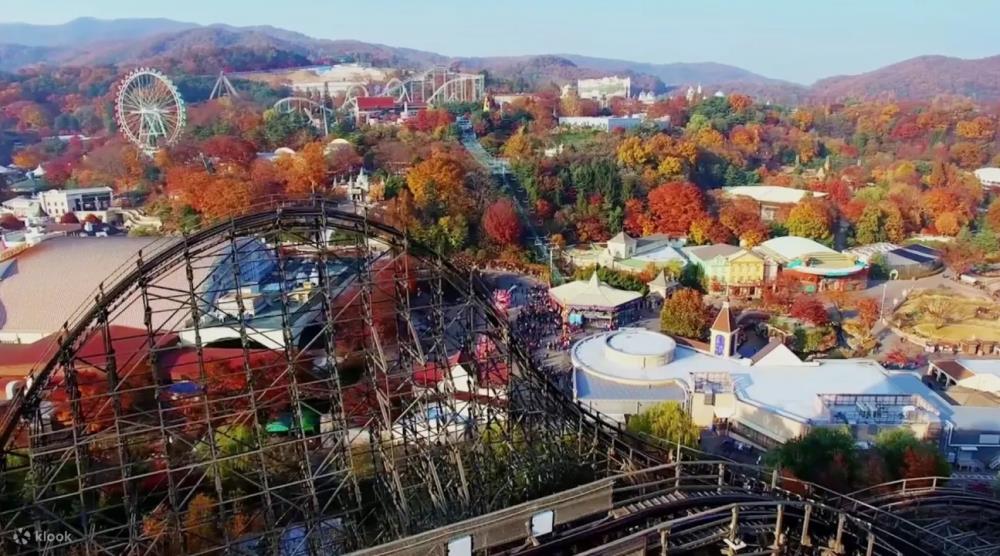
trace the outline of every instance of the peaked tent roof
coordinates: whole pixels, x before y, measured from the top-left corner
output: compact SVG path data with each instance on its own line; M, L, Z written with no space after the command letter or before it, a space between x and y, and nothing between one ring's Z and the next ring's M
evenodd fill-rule
M636 239L631 237L623 231L622 231L607 241L608 244L613 244L635 245Z
M661 269L657 276L646 284L651 287L656 286L663 287L667 287L671 284L666 279L664 271Z
M549 289L550 295L563 305L606 307L610 308L619 306L642 297L641 293L617 289L599 280L596 270L589 280L579 280Z

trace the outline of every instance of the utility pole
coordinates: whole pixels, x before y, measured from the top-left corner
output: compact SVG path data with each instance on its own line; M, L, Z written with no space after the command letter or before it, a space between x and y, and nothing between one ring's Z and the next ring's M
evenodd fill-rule
M881 302L879 308L879 320L884 322L884 307L886 295L888 280L883 283L883 289L881 298Z

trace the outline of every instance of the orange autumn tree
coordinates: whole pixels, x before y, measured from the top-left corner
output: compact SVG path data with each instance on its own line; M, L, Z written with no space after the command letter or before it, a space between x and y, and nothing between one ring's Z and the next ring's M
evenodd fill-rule
M323 143L315 141L307 144L298 152L292 155L282 156L275 161L275 165L283 178L285 195L290 198L299 199L326 192L330 182L328 161L324 149Z
M178 166L168 170L166 177L167 190L182 202L212 221L246 213L253 205L261 200L262 190L257 182L239 175L210 174L203 168L198 167Z
M437 150L427 159L413 166L406 175L407 186L411 193L417 206L424 209L434 203L439 203L447 206L460 204L464 193L464 183L465 169L460 160L454 155L444 150Z
M706 214L704 196L699 188L690 182L668 182L655 188L647 194L650 213L656 232L686 235L690 228L692 223Z

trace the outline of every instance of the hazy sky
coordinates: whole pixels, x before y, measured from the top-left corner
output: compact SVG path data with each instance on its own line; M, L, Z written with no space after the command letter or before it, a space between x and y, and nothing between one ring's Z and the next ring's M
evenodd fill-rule
M4 0L0 20L53 24L84 15L101 18L163 17L205 24L219 22L235 25L268 24L323 38L353 39L465 56L571 53L657 63L711 61L736 65L767 76L805 83L824 76L862 72L917 55L936 54L973 58L1000 54L997 25L1000 20L1000 0L774 0L753 2L734 0L418 0L176 0L147 2L130 0Z

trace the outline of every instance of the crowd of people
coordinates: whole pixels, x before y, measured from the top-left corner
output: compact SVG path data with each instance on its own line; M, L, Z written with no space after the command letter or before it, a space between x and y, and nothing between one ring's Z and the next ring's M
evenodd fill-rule
M544 346L551 350L555 347L554 341L550 337L557 335L563 329L563 322L559 308L551 299L546 288L542 286L532 286L527 288L514 290L514 303L519 309L513 323L514 333L524 340L529 348L533 352Z

